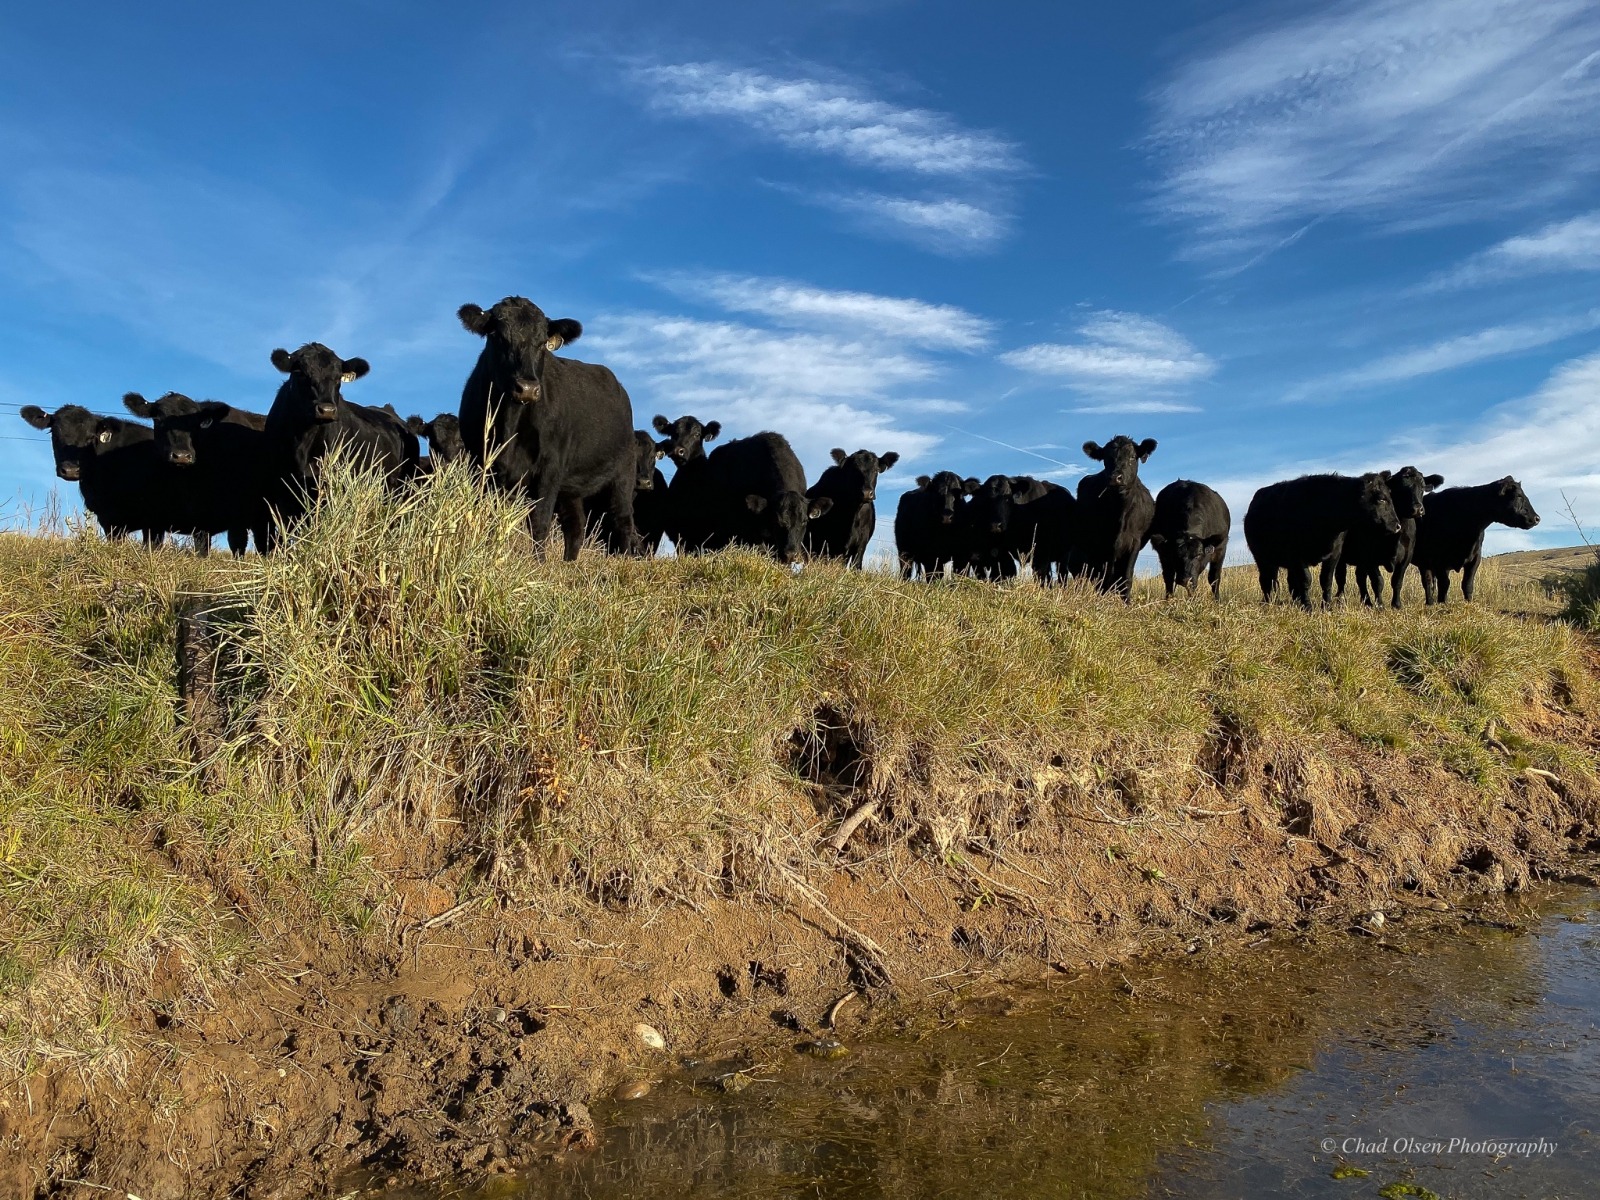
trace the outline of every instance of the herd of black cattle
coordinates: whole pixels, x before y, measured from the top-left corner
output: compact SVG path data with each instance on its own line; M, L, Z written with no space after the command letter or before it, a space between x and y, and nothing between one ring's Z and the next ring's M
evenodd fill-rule
M139 531L154 545L169 533L191 535L202 554L218 532L242 555L252 533L259 551L270 554L317 495L319 464L335 447L376 467L398 488L458 457L484 470L494 485L531 502L530 533L541 541L559 519L568 559L593 535L611 552L654 554L665 536L684 554L742 544L767 549L784 563L824 556L860 568L874 530L876 479L899 455L833 450L833 463L810 488L786 438L766 431L705 450L721 431L719 422L654 417L655 435L634 429L629 396L609 368L556 356L582 333L578 321L551 319L524 297L508 297L487 310L468 303L457 315L485 344L463 390L459 412L425 420L346 401L340 387L368 373L365 359L342 359L320 342L270 355L286 378L265 415L172 392L153 402L130 392L123 401L146 425L67 405L52 414L30 405L20 413L35 428L51 431L57 474L80 484L84 504L113 539ZM1175 480L1153 498L1138 473L1158 444L1119 436L1083 448L1102 468L1080 480L1076 491L1025 476L995 475L984 481L947 472L922 477L900 500L893 527L903 576L931 578L948 571L1001 579L1029 566L1043 584L1082 575L1126 597L1137 556L1147 543L1157 549L1168 596L1179 584L1194 592L1203 574L1217 593L1232 521L1219 493L1199 482ZM1312 567L1318 567L1324 604L1354 568L1363 601L1381 604L1384 570L1397 608L1406 568L1417 565L1428 602L1446 599L1452 570L1470 601L1486 528L1493 522L1529 529L1540 520L1515 479L1438 491L1443 479L1410 466L1356 477L1315 473L1257 490L1244 519L1244 533L1269 601L1284 570L1293 599L1309 607ZM670 486L656 464L664 457L676 465Z

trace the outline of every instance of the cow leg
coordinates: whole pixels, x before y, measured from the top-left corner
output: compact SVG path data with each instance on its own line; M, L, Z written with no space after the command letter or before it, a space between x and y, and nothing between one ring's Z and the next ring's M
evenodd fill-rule
M1311 574L1309 566L1301 564L1294 564L1287 567L1286 572L1289 591L1294 601L1309 610L1311 606L1310 596Z
M1278 584L1278 566L1258 562L1258 574L1264 603L1271 603Z
M1220 552L1213 557L1208 567L1209 581L1214 600L1220 600L1220 587L1223 570L1223 553Z
M608 540L608 551L637 556L643 555L642 540L639 535L632 507L636 492L632 478L624 478L614 482L606 499L606 513L612 534Z
M247 551L249 532L247 528L229 529L227 536L230 550L235 557L243 557Z
M1323 607L1330 609L1334 607L1333 589L1336 566L1334 561L1330 559L1323 562L1320 567L1319 574L1320 587Z
M556 513L564 538L564 559L569 562L577 558L586 536L586 527L583 501L580 496L562 502L557 506Z
M1337 562L1336 573L1336 579L1337 595L1342 599L1346 589L1347 583L1348 563L1342 558ZM1358 588L1361 584L1361 574L1358 567L1356 575Z
M1450 583L1450 573L1448 569L1439 572L1437 576L1437 602L1442 605L1447 601Z
M1481 559L1475 555L1464 564L1460 586L1463 600L1470 602L1473 598L1475 587L1475 579Z
M196 555L203 558L209 556L211 537L210 532L196 532L192 535Z
M1176 572L1164 566L1163 569L1163 579L1165 590L1165 598L1170 601L1174 597L1176 582Z

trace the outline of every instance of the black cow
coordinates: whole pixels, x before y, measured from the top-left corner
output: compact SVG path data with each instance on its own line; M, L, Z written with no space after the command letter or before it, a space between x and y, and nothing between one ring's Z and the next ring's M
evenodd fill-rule
M902 578L911 579L919 569L924 579L932 579L951 563L959 570L965 562L967 536L965 510L969 497L980 488L977 478L963 478L948 470L930 476L917 476L917 488L904 493L898 503L894 525L895 539Z
M1024 475L1014 476L995 474L983 482L964 508L964 569L979 578L1006 579L1018 574L1019 560L1030 558L1040 581L1048 581L1050 568L1058 558L1054 525L1045 519L1046 511L1059 514L1075 506L1069 493L1065 502L1054 495L1066 492L1061 486ZM1040 555L1040 527L1045 527L1044 554Z
M652 427L665 438L658 446L675 464L675 472L668 492L665 531L674 544L685 550L703 545L713 532L708 522L712 508L705 442L715 440L721 433L720 421L703 423L689 414L672 421L659 414L653 418Z
M635 430L634 434L635 444L635 490L633 509L639 551L648 557L657 554L663 533L667 499L667 484L656 463L667 453L648 432ZM621 550L609 514L598 509L590 520L590 532L597 537L613 552Z
M274 349L270 361L289 378L280 386L266 419L265 438L268 477L267 498L275 513L268 549L277 540L279 522L291 522L302 515L316 494L320 461L338 447L359 465L377 468L395 485L415 475L420 454L417 438L391 409L370 407L350 402L343 398L340 385L364 377L371 368L364 358L342 359L325 345L312 342L292 352Z
M1128 436L1117 435L1103 447L1091 440L1082 446L1088 457L1103 463L1103 469L1080 480L1077 491L1077 571L1090 575L1102 590L1114 591L1130 599L1134 565L1147 540L1155 502L1137 472L1158 446L1155 439L1147 438L1136 444Z
M174 470L174 524L194 527L196 551L203 556L208 553L211 534L226 532L231 552L242 557L254 531L259 549L270 541L269 515L266 498L268 479L265 445L265 415L238 409L222 401L198 401L171 391L152 403L135 391L124 395L124 404L134 415L154 420L155 454Z
M1264 600L1270 601L1276 589L1279 569L1286 569L1291 596L1301 605L1310 608L1310 566L1320 564L1323 603L1331 606L1335 567L1350 528L1364 524L1375 525L1395 536L1402 531L1388 487L1389 471L1354 477L1331 474L1308 475L1262 487L1254 494L1244 519L1246 541L1257 565Z
M1509 475L1498 481L1482 485L1445 489L1429 497L1426 514L1416 523L1416 542L1412 557L1421 575L1426 604L1447 601L1450 572L1460 570L1462 598L1471 602L1485 533L1489 524L1498 523L1520 529L1532 529L1541 521L1518 482ZM1400 585L1401 575L1395 577L1396 590Z
M1354 568L1359 593L1363 604L1381 605L1383 601L1383 569L1390 571L1392 586L1392 607L1401 608L1401 586L1414 549L1417 522L1425 513L1424 497L1444 483L1443 476L1432 474L1425 476L1415 467L1407 465L1389 477L1389 492L1401 528L1398 534L1392 534L1369 522L1356 525L1348 531L1337 567L1337 594L1342 597L1345 589L1347 570Z
M714 550L736 544L766 549L785 565L802 559L808 522L830 511L833 502L828 497L808 498L803 469L786 439L775 432L762 432L721 445L706 458L706 510L700 514L676 514L685 527L710 528L709 536L680 543L680 550Z
M419 462L419 469L425 472L432 471L439 465L465 459L466 451L460 428L459 417L450 413L440 413L429 422L416 415L408 417L405 422L407 429L415 436L428 442L429 455Z
M632 552L638 548L633 509L635 486L635 454L632 406L626 391L608 367L556 357L555 350L581 337L582 325L571 319L551 320L526 297L504 297L487 311L471 303L457 310L463 327L485 339L485 346L465 385L460 410L461 433L472 461L485 466L498 485L532 501L528 530L538 542L548 534L552 518L559 518L568 560L577 557L586 532L586 507L603 509L614 529L617 547Z
M1231 516L1227 505L1218 493L1204 484L1187 480L1177 480L1164 487L1156 497L1149 539L1160 560L1167 599L1173 597L1176 585L1184 587L1193 595L1203 573L1207 574L1214 598L1220 597L1220 582L1229 539Z
M811 556L843 559L847 566L860 569L876 525L875 500L877 479L880 473L889 469L900 459L897 451L879 455L864 449L848 455L843 449L835 448L830 452L834 465L827 468L806 494L811 499L828 498L832 503L828 511L811 521L806 533L806 547Z
M147 546L160 545L170 528L167 470L155 452L154 432L150 427L118 418L97 416L79 405L69 404L51 414L34 405L23 406L19 415L33 428L50 432L57 477L79 484L85 508L94 515L109 539L119 540L139 529Z

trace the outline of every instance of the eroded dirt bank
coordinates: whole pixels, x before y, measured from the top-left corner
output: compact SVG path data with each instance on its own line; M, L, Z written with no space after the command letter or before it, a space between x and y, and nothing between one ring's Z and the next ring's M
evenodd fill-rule
M426 1177L535 1168L547 1155L583 1153L593 1140L587 1106L623 1081L652 1077L690 1053L775 1053L816 1032L842 996L838 1032L914 1012L972 984L1105 965L1139 955L1238 946L1266 930L1313 923L1369 930L1439 918L1468 895L1509 891L1573 872L1571 851L1600 846L1595 799L1536 772L1524 775L1507 804L1489 807L1450 777L1414 771L1399 757L1332 777L1302 778L1292 762L1221 761L1189 805L1131 816L1101 807L1073 814L1071 842L1026 859L985 857L972 842L846 858L811 885L644 910L594 910L556 917L518 908L452 904L446 873L397 883L411 916L397 937L403 949L376 954L344 940L303 945L203 1000L153 992L125 1080L86 1080L80 1069L44 1070L9 1088L0 1104L0 1193L36 1197L296 1197L321 1194L354 1166ZM257 912L262 937L294 946L293 933ZM668 1049L653 1050L638 1037L639 1023L661 1032Z

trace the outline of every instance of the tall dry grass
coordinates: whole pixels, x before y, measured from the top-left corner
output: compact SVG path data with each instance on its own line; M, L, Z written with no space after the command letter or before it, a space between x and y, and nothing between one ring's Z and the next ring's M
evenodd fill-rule
M1069 808L1131 814L1192 800L1214 748L1338 769L1353 753L1398 754L1449 772L1494 798L1527 766L1591 777L1588 752L1547 739L1527 715L1547 700L1589 711L1595 698L1582 640L1564 625L1505 617L1488 605L1315 613L1266 606L1233 574L1223 600L1160 602L1146 582L1130 606L1080 588L1000 587L961 579L921 585L814 563L797 574L752 553L635 562L588 554L567 564L528 545L522 507L455 469L398 498L348 471L328 488L289 553L235 562L108 544L94 536L0 537L0 1055L15 1067L66 1055L113 1069L134 1002L174 1003L296 939L345 938L353 954L395 936L400 875L447 880L459 899L582 912L586 905L648 906L718 895L772 899L806 889L833 866L819 844L853 808L876 806L851 848L951 862L974 843L1000 854L1037 855L1070 836ZM192 762L176 718L173 607L191 593L206 593L227 616L226 740L205 762Z

